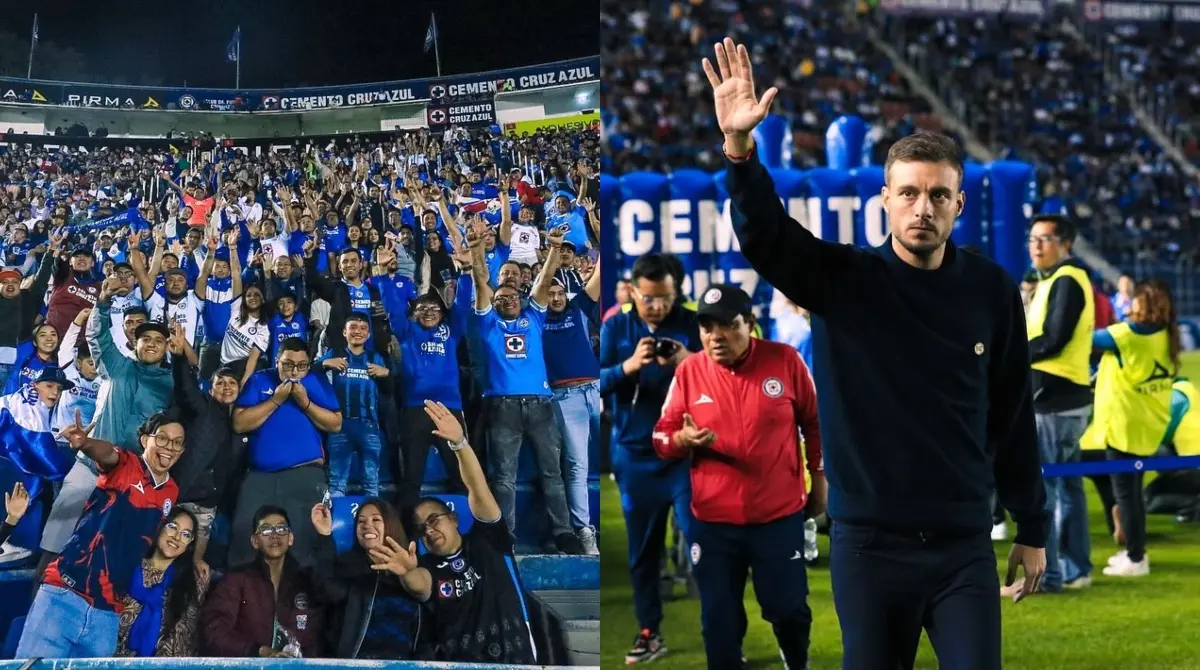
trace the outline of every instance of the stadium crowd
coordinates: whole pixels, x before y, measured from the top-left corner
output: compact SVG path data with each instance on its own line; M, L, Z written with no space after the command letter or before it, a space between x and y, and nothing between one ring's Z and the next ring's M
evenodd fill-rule
M825 131L840 114L857 114L871 125L873 164L880 164L894 140L921 129L941 130L941 124L924 99L914 93L889 59L867 40L865 25L876 25L881 35L922 72L936 75L962 99L949 107L977 113L976 135L999 156L1035 163L1042 189L1038 210L1072 215L1085 235L1117 263L1196 261L1200 233L1186 223L1200 213L1200 190L1141 129L1117 83L1105 78L1100 56L1077 43L1055 22L1029 23L1001 17L1005 29L997 30L993 19L892 16L865 3L817 0L801 2L760 3L748 8L732 2L608 3L601 4L605 141L604 171L617 174L642 169L667 172L684 167L721 168L720 138L699 61L723 35L746 36L761 87L778 86L781 92L772 110L791 119L794 168L825 167ZM1169 92L1181 124L1191 118L1189 103L1195 90L1186 39L1130 28L1115 33L1123 78Z
M450 127L251 154L224 145L209 152L125 148L119 140L90 151L11 144L0 148L0 233L4 238L0 288L0 431L7 449L0 463L15 485L7 500L6 539L36 501L42 502L36 595L18 646L18 657L177 656L283 656L533 662L537 656L514 561L518 455L527 443L534 455L549 536L522 540L568 554L598 554L587 490L588 446L598 428L598 270L596 260L599 133L550 129L521 137ZM447 472L446 492L465 494L474 525L460 535L464 511L422 491L429 448L437 449ZM355 492L367 497L352 511L353 546L339 554L332 538L336 499ZM38 548L8 541L0 561L14 562ZM213 528L228 526L228 543L218 543Z

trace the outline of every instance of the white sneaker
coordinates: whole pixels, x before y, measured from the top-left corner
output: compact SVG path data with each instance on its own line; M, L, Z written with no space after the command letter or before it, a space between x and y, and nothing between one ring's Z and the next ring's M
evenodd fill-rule
M1063 588L1070 590L1078 590L1087 588L1092 586L1092 579L1090 575L1084 575L1075 579L1075 580L1063 583Z
M583 547L585 555L599 555L599 551L595 531L592 527L584 527L577 530L576 534Z
M994 525L991 531L991 541L1003 541L1008 538L1007 527L1006 523L1004 521Z
M1102 572L1107 576L1131 577L1147 576L1150 572L1148 555L1144 555L1142 560L1137 562L1130 561L1126 555L1119 563L1105 567Z
M1107 565L1110 566L1117 565L1127 561L1127 550L1122 549L1107 560Z
M0 564L10 563L22 560L29 557L32 553L32 550L25 548L15 546L6 541L0 547L3 553L0 553Z

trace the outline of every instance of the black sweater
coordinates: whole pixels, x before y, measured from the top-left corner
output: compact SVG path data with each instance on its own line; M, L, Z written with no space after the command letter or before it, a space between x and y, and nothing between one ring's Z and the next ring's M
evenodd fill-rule
M986 532L992 525L989 499L994 489L1018 525L1016 543L1034 547L1044 546L1047 518L1031 397L1030 360L1022 304L1016 284L1001 267L980 256L959 250L949 241L941 268L930 271L913 268L893 253L890 236L879 248L867 249L818 240L804 226L787 215L762 164L753 157L743 164L728 164L727 180L733 226L743 253L762 278L813 314L813 354L831 519L903 531L955 533Z
M200 391L198 378L184 356L173 356L171 364L174 382L175 405L181 413L185 429L185 450L171 472L179 487L179 502L194 503L203 507L217 507L239 476L247 450L247 437L234 433L230 408L220 405L211 395Z

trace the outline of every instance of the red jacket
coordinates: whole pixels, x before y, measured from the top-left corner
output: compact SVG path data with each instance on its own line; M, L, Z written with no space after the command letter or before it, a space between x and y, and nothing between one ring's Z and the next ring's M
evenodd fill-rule
M800 462L798 425L803 432L807 467L812 474L824 473L815 389L808 370L796 349L783 344L752 338L747 356L733 369L720 366L702 352L691 355L678 366L653 437L654 446L660 457L670 460L691 457L692 512L697 519L708 522L739 524L766 523L800 511L806 503L805 483ZM685 412L699 428L709 428L718 436L712 446L693 451L675 446L671 437L682 428Z
M217 583L209 593L201 617L203 647L208 656L229 657L257 657L261 646L272 647L276 621L299 640L304 658L321 657L325 620L322 603L318 602L309 573L298 565L294 559L286 557L277 595L270 579L269 570L262 558L247 566L233 570Z

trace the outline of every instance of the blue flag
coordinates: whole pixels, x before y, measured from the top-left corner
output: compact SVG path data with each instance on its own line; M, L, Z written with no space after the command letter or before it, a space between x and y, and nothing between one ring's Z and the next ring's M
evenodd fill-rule
M424 45L424 52L427 53L434 48L437 35L435 20L433 15L431 13L431 22L427 30Z
M34 386L27 385L15 393L0 397L0 456L6 458L24 474L32 476L26 484L32 496L38 487L37 479L61 479L71 468L75 460L74 452L58 445L51 427L51 410L42 403Z
M232 62L240 60L240 25L235 31L227 47L227 59Z

